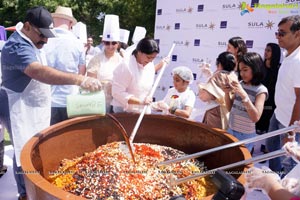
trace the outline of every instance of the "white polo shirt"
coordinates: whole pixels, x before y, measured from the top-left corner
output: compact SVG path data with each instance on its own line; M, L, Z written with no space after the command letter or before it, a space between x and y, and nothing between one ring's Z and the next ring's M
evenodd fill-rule
M275 103L276 105L275 114L280 123L287 127L289 124L291 119L292 113L296 98L294 88L300 88L300 45L294 52L287 57L285 57L281 65L278 73L278 77L275 89Z

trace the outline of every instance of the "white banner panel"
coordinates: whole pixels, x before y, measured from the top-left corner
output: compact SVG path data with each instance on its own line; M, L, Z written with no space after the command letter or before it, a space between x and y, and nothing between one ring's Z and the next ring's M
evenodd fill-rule
M167 89L173 85L171 72L174 67L184 65L192 69L195 76L195 80L191 87L196 94L198 92L197 83L205 81L199 69L199 65L203 62L207 62L211 64L213 70L215 70L215 61L218 55L226 50L228 41L231 37L238 36L242 37L246 42L249 52L258 52L263 58L264 49L267 43L272 42L277 43L275 35L279 21L284 17L291 15L300 14L300 0L249 0L245 1L229 0L157 0L155 31L155 38L159 43L161 51L156 61L166 56L173 43L177 43L172 56L172 61L167 68L158 87L154 96L156 100L160 100L165 96ZM201 110L202 104L198 98L195 107Z

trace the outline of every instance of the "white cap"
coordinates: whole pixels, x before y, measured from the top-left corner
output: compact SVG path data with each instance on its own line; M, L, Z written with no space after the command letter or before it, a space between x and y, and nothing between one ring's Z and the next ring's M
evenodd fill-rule
M120 29L120 42L127 44L128 42L130 31L129 31L125 29Z
M186 81L190 81L189 82L190 85L193 81L194 77L192 72L191 69L187 68L189 67L184 66L180 66L175 68L172 70L173 75L175 75L175 74L179 76L181 78Z
M120 35L119 20L119 16L115 15L114 15L109 14L105 15L104 23L103 34L102 40L105 41L119 41L120 39Z
M132 39L133 44L134 43L137 43L146 36L146 29L144 27L136 26L135 29Z
M76 23L72 28L72 31L76 37L80 39L80 41L83 41L81 42L86 43L87 39L87 29L85 24L81 22Z

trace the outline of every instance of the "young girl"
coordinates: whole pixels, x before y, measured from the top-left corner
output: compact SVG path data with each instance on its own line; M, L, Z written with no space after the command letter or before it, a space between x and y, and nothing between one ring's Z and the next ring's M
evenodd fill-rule
M199 84L199 99L206 103L206 111L203 118L202 122L206 124L211 127L216 128L227 129L229 115L225 103L225 98L224 100L225 94L221 88L225 83L227 79L237 80L236 74L231 73L234 69L236 65L235 58L233 54L228 52L223 52L217 57L216 61L217 69L207 83L203 84Z
M263 67L263 62L261 57L258 53L250 52L242 56L240 61L238 65L238 70L241 81L228 81L227 86L223 87L223 91L225 92L225 100L228 111L230 111L229 122L229 127L228 132L230 133L238 139L242 140L250 138L255 137L256 133L255 124L260 118L264 107L264 103L268 95L268 91L266 87L261 84L261 82L264 76L262 71ZM252 143L246 145L246 146L250 152L253 147ZM234 95L229 95L231 91Z
M168 113L176 115L185 118L189 118L192 112L195 102L196 97L195 96L194 92L190 89L189 84L191 84L193 80L193 75L192 71L188 68L184 66L180 66L173 69L172 73L173 75L173 83L174 87L170 88L167 93L167 94L163 100L158 102L154 103L153 107L159 109L159 110L168 111L164 113Z
M206 124L211 127L214 128L227 129L228 119L228 112L225 106L223 106L224 104L224 93L221 88L217 86L214 82L206 82L208 83L198 85L199 89L199 96L198 94L199 99L206 103L206 110L203 118L202 123Z

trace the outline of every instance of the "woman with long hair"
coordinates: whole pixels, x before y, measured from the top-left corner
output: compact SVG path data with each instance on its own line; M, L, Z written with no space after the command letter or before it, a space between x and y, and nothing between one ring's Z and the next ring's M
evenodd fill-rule
M276 106L274 101L275 87L277 80L278 71L280 66L280 62L281 52L280 48L278 44L272 43L268 43L266 46L264 54L264 64L263 69L265 73L265 76L263 80L262 79L262 84L266 86L268 90L269 94L269 96L264 105L264 109L262 115L260 119L256 124L257 134L262 134L268 132L269 123L270 119L274 112Z

